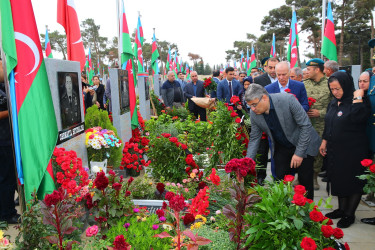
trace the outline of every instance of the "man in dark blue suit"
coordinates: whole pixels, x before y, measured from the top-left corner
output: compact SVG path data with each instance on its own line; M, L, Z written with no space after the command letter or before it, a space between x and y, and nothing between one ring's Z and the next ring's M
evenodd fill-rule
M233 67L229 67L225 70L227 77L218 84L217 89L217 97L219 101L223 101L230 104L230 100L232 96L240 96L241 93L243 89L242 85L235 79L234 78L234 69Z
M198 106L190 99L193 97L206 97L204 86L202 81L198 80L198 76L196 71L192 71L190 76L192 81L186 84L185 88L184 89L184 94L187 99L188 97L188 107L190 112L194 114L197 119L199 114L200 121L207 121L206 114L206 109Z
M289 79L290 73L290 69L289 62L285 61L281 62L276 65L276 75L278 80L275 82L270 84L265 87L268 93L281 93L285 92L286 89L289 89L291 94L294 94L306 112L309 110L308 99L306 90L304 85L302 82L296 81Z

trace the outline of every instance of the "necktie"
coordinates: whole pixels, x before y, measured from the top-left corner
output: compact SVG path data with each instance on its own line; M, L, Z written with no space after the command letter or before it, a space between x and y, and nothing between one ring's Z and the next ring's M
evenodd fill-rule
M69 100L71 106L72 103L71 96L69 96Z
M233 96L232 89L231 81L229 81L229 86L230 94L231 98Z

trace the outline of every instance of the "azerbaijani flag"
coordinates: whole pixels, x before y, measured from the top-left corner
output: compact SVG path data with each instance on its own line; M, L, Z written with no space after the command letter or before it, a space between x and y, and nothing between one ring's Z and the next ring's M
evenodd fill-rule
M61 24L64 28L66 32L67 40L67 54L68 60L80 62L81 70L82 71L85 65L85 53L83 43L81 36L80 28L77 14L74 2L74 0L57 0L57 22Z
M157 48L157 44L156 40L155 33L153 34L152 49L151 64L153 71L153 75L155 74L159 74L159 69L157 59L158 61L159 56L160 56Z
M31 0L0 0L1 26L1 33L6 35L2 37L2 47L5 53L7 70L7 77L10 83L12 112L15 140L15 148L17 163L17 169L22 163L23 176L23 180L19 178L21 183L24 182L25 196L25 201L31 200L31 194L36 190L39 198L43 199L45 194L50 193L54 190L53 172L52 167L49 163L57 141L58 133L54 108L40 41L33 10ZM18 175L22 174L21 169L18 169Z
M88 74L89 72L88 77L88 81L90 85L93 85L92 77L93 78L95 73L93 68L92 66L91 51L91 46L89 49L88 60L88 65L89 65L88 69L89 67Z
M99 57L97 60L97 70L99 76L100 74L100 66Z
M51 45L48 34L48 28L46 28L45 41L45 53L47 58L53 58L52 52L51 49Z
M170 47L168 47L168 52L166 66L166 71L170 71L171 70L171 66L173 65L170 64L171 58L171 54Z
M287 60L290 62L290 66L291 68L298 67L298 50L299 42L297 26L297 21L295 8L293 5L292 21L290 30L289 43L287 56Z
M134 74L135 70L135 66L133 61L134 57L132 50L128 27L125 12L124 3L122 0L122 14L120 18L120 30L122 34L121 37L122 38L121 63L123 70L124 68L128 71L129 87L129 102L131 118L131 125L132 129L137 128L139 124L138 122L138 118L136 106L136 95L135 90L137 83L136 75Z
M176 75L179 70L179 63L177 55L177 53L175 50L175 55L174 60L175 58L174 63L174 69L176 73Z
M270 57L276 57L276 42L275 35L273 32L272 47L271 45Z
M243 52L241 50L241 59L240 64L241 70L243 70L243 66L244 60Z
M246 71L248 71L250 66L249 52L247 47L247 51L246 66Z
M327 15L327 19L324 34L321 51L321 53L325 56L330 60L338 61L337 60L337 53L336 40L334 27L334 23L331 5L331 1L328 1Z
M186 68L185 66L186 70L186 80L190 80L190 70L188 65L186 62Z
M142 27L140 19L140 16L138 16L138 21L136 33L135 37L134 52L135 57L138 59L138 72L143 72L145 71L144 66L142 51L143 34Z
M252 74L251 73L251 69L255 67L256 67L256 59L254 49L252 45L251 55L250 62L250 66L247 72L248 75Z

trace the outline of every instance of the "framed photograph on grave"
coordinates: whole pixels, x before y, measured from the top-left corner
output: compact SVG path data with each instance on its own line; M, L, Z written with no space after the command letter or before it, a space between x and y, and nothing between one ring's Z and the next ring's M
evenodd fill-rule
M118 76L118 88L120 91L119 90L120 109L120 115L130 111L129 91L129 85L128 76L128 72L125 70L119 70Z
M145 99L148 100L150 99L150 86L149 77L145 77Z
M61 121L62 126L62 130L69 128L73 126L81 123L81 109L80 105L82 97L79 93L79 89L78 72L57 72L57 77L59 98Z

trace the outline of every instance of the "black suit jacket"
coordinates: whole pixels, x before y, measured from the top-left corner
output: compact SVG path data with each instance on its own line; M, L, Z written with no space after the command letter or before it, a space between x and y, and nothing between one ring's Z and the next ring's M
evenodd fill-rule
M271 83L271 81L267 73L266 73L262 75L257 77L254 79L254 83L256 83L263 86L264 87L269 84Z
M184 94L185 96L188 100L188 104L189 110L193 110L196 104L190 99L194 96L199 97L205 97L205 91L202 80L201 82L199 79L196 84L197 88L196 92L196 96L194 92L193 82L189 82L188 85L187 83L184 89Z

